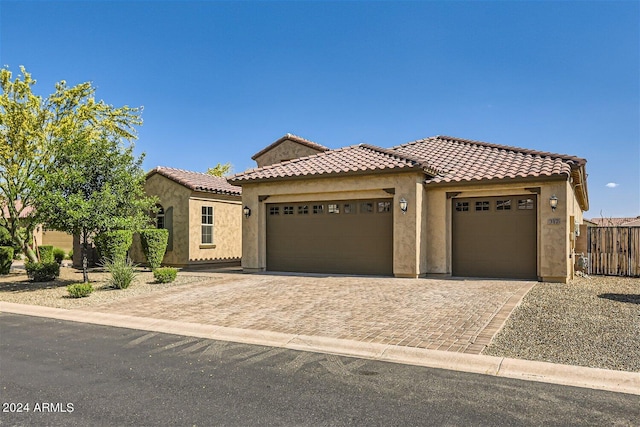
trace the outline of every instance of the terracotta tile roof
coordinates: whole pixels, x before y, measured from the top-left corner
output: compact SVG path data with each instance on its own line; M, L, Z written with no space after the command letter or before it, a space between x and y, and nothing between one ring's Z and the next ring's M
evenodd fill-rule
M444 136L437 136L415 141L388 149L384 149L364 144L324 152L318 154L246 171L230 178L230 182L238 183L274 179L281 179L332 174L341 174L409 169L423 170L429 176L425 182L430 183L439 183L501 179L509 179L523 177L547 177L561 175L570 176L573 169L585 164L586 160L572 156L532 150Z
M282 137L252 156L252 160L256 160L260 156L274 148L285 141L288 140L292 141L316 150L319 152L327 151L329 148L314 142L298 136L294 135L289 132Z
M18 218L27 218L33 213L35 209L31 206L27 206L23 208L23 204L21 200L17 200L14 205L19 214ZM6 218L9 217L9 212L7 204L2 204L2 216Z
M602 217L598 218L593 218L589 220L597 225L595 226L636 226L640 225L640 216L636 217L627 217L605 218Z
M229 184L226 178L213 176L205 173L195 172L172 168L159 166L150 171L147 175L147 179L154 174L159 174L168 178L188 188L193 191L197 191L228 195L241 196L241 187L236 186Z
M410 155L405 155L385 149L365 144L361 144L328 151L267 166L251 169L231 177L228 181L236 183L282 178L311 177L321 175L350 174L403 170L421 170L432 175L438 173L426 163Z
M526 177L547 177L557 175L571 175L572 166L583 165L586 161L578 157L500 145L445 136L436 136L393 147L391 150L404 154L412 155L425 161L443 173L426 181L430 183L472 181Z

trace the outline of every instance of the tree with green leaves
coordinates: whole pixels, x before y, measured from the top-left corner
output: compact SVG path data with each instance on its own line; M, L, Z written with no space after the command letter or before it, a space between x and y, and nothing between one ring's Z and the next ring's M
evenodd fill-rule
M226 164L217 163L217 165L212 168L209 168L206 173L213 176L222 177L230 175L233 171L233 167L231 163L224 163Z
M84 281L88 283L87 258L87 250L90 239L101 233L114 230L125 230L138 231L150 225L151 221L149 214L155 207L156 199L152 197L147 197L144 191L145 173L142 167L143 155L136 158L133 152L133 143L127 146L123 144L119 135L105 131L96 133L90 128L69 138L64 145L58 147L44 186L45 194L38 203L48 226L55 229L79 235L82 246L83 272Z
M35 95L32 90L37 81L21 66L21 74L14 78L12 72L6 68L0 69L0 84L2 91L0 98L0 205L8 214L0 216L0 225L7 230L15 244L20 247L29 260L38 261L32 246L33 231L44 219L44 212L39 203L45 194L45 185L54 165L55 155L80 140L93 141L101 138L130 140L136 138L135 127L141 124L140 109L127 106L116 108L94 98L95 89L88 81L69 88L65 81L57 82L54 93L45 98Z

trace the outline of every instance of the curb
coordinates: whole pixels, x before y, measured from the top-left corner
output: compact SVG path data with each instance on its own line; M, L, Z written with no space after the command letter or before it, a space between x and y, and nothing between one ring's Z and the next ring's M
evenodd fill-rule
M640 373L623 371L619 371L482 355L475 355L393 345L389 345L323 337L289 334L267 331L243 329L186 322L138 317L133 316L19 304L0 301L0 313L9 313L131 329L181 335L209 339L284 348L294 350L341 355L380 361L494 376L631 394L640 395Z

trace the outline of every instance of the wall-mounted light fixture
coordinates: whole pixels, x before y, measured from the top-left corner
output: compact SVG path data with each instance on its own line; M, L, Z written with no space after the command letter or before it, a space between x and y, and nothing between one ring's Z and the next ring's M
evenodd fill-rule
M555 194L551 196L549 200L550 206L552 210L554 212L558 205L558 198Z
M244 216L247 218L251 215L251 209L247 206L246 205L243 209Z
M399 202L400 209L404 215L407 211L408 207L408 203L406 199L402 198Z

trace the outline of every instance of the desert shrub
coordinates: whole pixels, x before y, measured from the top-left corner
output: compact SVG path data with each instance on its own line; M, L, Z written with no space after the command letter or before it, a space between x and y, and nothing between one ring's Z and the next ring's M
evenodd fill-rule
M25 267L26 271L29 278L36 282L42 282L55 280L55 278L59 276L60 270L60 266L57 262L53 261L48 263L40 262L26 262Z
M55 261L54 256L54 247L50 245L41 245L43 246L39 246L38 250L39 252L40 262L44 264L50 263Z
M95 244L102 259L107 259L112 261L121 260L126 260L128 251L132 244L133 234L131 230L111 230L113 231L104 232L97 235L94 240Z
M7 246L0 246L0 274L6 275L10 272L11 264L12 266L13 256L14 252L13 247Z
M89 296L93 291L93 287L92 287L91 283L83 283L81 284L75 284L67 286L67 290L70 296L74 298L78 298L85 297Z
M60 248L54 247L53 250L53 255L54 259L58 264L62 264L63 259L65 258L65 254L64 250Z
M153 274L155 279L157 283L168 283L172 282L176 279L177 275L177 269L169 267L160 267L162 268L157 268L153 270Z
M72 249L70 250L69 251L67 257L68 258L66 259L73 260L73 249Z
M137 274L135 271L135 265L128 259L104 260L103 265L111 275L111 278L109 282L112 287L119 289L125 289L129 287L135 278Z
M140 235L143 252L151 269L154 270L160 267L167 247L168 237L168 230L164 229L146 229L141 231L140 230Z

